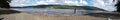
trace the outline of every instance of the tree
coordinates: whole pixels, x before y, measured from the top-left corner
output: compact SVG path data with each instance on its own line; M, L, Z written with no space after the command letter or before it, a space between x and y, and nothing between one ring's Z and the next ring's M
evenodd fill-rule
M11 0L0 0L0 8L3 8L10 9L10 7L9 3L11 3Z
M117 3L117 4L114 5L117 7L117 12L120 12L120 1L118 0Z

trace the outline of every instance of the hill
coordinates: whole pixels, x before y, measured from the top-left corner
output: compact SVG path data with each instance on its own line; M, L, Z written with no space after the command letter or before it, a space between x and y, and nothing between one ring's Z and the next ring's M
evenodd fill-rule
M38 5L34 6L26 6L22 8L48 8L59 9L75 9L76 8L78 10L98 10L105 11L105 10L92 6L75 6L63 5Z

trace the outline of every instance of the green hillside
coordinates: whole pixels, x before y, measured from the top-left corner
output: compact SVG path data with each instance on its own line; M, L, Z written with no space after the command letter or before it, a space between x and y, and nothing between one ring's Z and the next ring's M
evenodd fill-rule
M62 5L39 5L35 6L26 6L29 8L49 8L60 9L75 9L76 8L78 10L100 10L105 11L105 10L92 6L74 6Z

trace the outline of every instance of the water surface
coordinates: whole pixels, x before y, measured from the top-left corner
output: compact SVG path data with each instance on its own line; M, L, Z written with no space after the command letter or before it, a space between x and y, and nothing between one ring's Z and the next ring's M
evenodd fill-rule
M42 14L50 16L70 16L75 14L73 9L56 9L44 8L10 8L14 10L26 12L32 14ZM94 12L94 10L76 10L76 15L85 14Z

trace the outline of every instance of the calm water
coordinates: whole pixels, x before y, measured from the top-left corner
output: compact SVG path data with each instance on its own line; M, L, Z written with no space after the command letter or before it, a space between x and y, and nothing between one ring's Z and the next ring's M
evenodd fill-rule
M69 16L74 14L74 10L72 9L55 9L43 8L10 8L14 10L26 12L32 14L42 14L52 16ZM76 15L85 14L95 12L92 10L77 10L76 13Z

